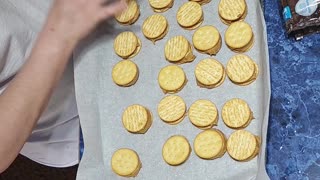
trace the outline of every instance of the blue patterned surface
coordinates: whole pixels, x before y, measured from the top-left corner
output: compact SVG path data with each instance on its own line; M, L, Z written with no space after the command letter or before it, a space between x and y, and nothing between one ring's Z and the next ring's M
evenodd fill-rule
M313 180L320 179L320 35L314 35L307 37L299 42L287 38L283 26L283 21L281 17L279 0L267 0L264 5L265 9L265 17L267 25L271 72L272 95L270 113L268 137L267 171L272 180ZM83 143L81 143L81 155L83 151Z
M80 152L79 155L81 160L84 152L84 146L83 135L81 129L80 130Z
M282 179L295 180L320 179L320 34L310 36L299 42L287 38L283 26L284 22L280 16L280 0L265 0L265 17L267 25L270 60L272 94L268 135L267 171L272 180Z

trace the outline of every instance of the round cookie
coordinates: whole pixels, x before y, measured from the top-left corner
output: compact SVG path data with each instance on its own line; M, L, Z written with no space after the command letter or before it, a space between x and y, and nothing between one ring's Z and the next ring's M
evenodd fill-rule
M158 112L160 119L167 123L172 124L177 124L181 122L184 118L187 110L186 105L183 99L180 97L176 95L171 95L167 96L161 100L158 106Z
M183 89L183 88L187 82L186 76L185 73L182 68L176 65L168 65L160 70L158 77L158 82L160 86L164 93L174 93L178 92Z
M255 64L255 69L254 74L251 79L247 82L241 83L240 84L238 83L232 82L235 83L236 85L245 86L249 85L255 81L258 76L259 72L257 64Z
M245 18L247 14L247 5L245 1L246 0L221 0L219 4L218 10L219 16L221 20L224 24L230 25L231 23L245 19Z
M152 8L154 12L158 12L159 13L164 12L171 8L173 6L174 2L174 0L149 0L149 3Z
M188 2L183 4L179 9L177 13L177 20L179 25L185 29L190 30L191 30L195 29L201 25L204 19L203 15L203 11L201 6L200 4L195 2L190 1Z
M203 59L205 60L201 60L197 65L195 69L195 75L197 82L198 86L209 89L214 88L219 86L224 82L226 75L223 65L221 63L214 59Z
M242 53L250 50L252 47L254 43L254 35L251 26L247 23L242 21L238 21L231 24L226 31L225 36L225 40L226 44L229 48L230 49L235 52Z
M123 148L124 149L120 149L115 152L114 153L111 160L111 165L112 169L117 175L125 177L133 177L137 176L142 166L138 155L134 150Z
M127 87L134 85L138 79L139 75L139 71L137 65L133 62L130 60L123 60L119 62L113 67L112 74L112 78L114 82L115 83L120 86Z
M125 25L130 25L136 22L138 19L140 15L140 11L139 6L136 1L137 0L128 0L128 6L126 10L120 14L115 16L115 18L120 24Z
M138 38L134 33L129 31L126 31L121 33L115 38L114 43L114 49L116 54L124 59L128 59L133 57L137 55L139 52L141 48L141 42Z
M189 143L187 139L183 136L179 135L175 135L175 136L170 137L165 143L163 146L162 153L163 158L166 163L173 166L177 166L183 164L189 157L191 152L191 148Z
M197 50L201 53L203 53L211 55L215 55L220 51L222 43L221 37L219 31L213 26L203 26L195 31L192 38L193 44L196 50Z
M192 124L199 128L204 130L212 128L215 125L217 125L218 119L218 111L215 105L211 101L207 100L196 100L190 107L188 113L189 118Z
M201 5L202 5L206 4L212 1L210 0L188 0L191 1L196 2L200 4Z
M259 153L260 145L260 138L245 130L237 130L231 134L227 142L227 150L229 154L234 160L241 161L248 161L252 159Z
M143 134L147 132L147 130L151 127L152 123L152 116L150 111L146 108L140 105L135 104L137 105L132 105L126 108L124 112L123 111L122 121L123 125L128 132L139 134Z
M249 57L245 55L241 54L233 56L229 61L228 61L226 70L229 78L234 84L245 86L243 85L248 85L255 81L257 77L259 72L257 64Z
M209 129L211 130L206 130L202 132L197 135L194 141L194 150L197 156L203 159L214 159L222 157L225 154L226 150L226 139L224 135L220 130L216 129Z
M166 58L169 62L179 64L191 62L195 59L195 57L192 52L192 47L188 41L184 36L175 36L167 41L165 47L165 56Z
M236 98L230 100L225 103L222 109L222 118L225 124L229 127L233 129L238 129L247 127L250 123L253 118L253 114L249 106L245 101L241 99Z
M165 36L168 32L169 26L167 19L163 16L158 14L156 14L148 17L144 22L142 27L142 31L145 37L150 40L154 43L158 40L159 40L165 37Z

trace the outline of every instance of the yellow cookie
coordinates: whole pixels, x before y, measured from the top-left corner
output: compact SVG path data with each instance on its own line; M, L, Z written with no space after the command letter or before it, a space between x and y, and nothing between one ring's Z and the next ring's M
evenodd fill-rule
M196 2L200 4L201 5L202 5L206 4L212 1L210 0L188 0L191 1Z
M117 55L125 59L131 58L138 54L141 48L141 42L136 35L132 32L131 32L128 31L120 33L115 39L114 44L114 49Z
M195 59L195 57L192 52L192 47L188 41L184 36L175 36L167 41L165 47L165 56L168 61L173 63L180 64L184 63L191 62Z
M249 57L245 55L241 54L232 57L227 64L227 68L226 69L229 79L234 83L238 85L248 85L255 81L257 77L259 72L257 64Z
M137 0L127 0L128 2L127 1L128 6L126 10L120 14L115 16L116 20L121 24L126 25L130 25L136 22L138 19L140 15L140 11L139 6L136 1Z
M174 2L174 0L149 0L149 3L152 8L153 8L154 12L158 12L158 13L167 11L169 9L173 6Z
M218 53L221 48L222 42L220 34L218 30L213 26L203 26L195 31L195 32L192 39L195 49L199 51L201 53L203 53L211 55L215 55Z
M164 161L170 165L175 166L183 164L189 157L191 152L191 148L189 143L187 139L184 136L176 135L171 137L165 142L164 146L163 144L162 154Z
M176 65L170 65L161 69L158 76L158 80L160 87L163 91L165 93L174 93L178 92L183 89L183 88L187 82L186 76L185 73L182 68Z
M254 43L254 35L251 26L247 23L242 21L238 21L231 24L226 31L225 36L225 40L226 44L231 50L235 52L240 52L238 53L249 51L252 47Z
M235 129L244 128L248 126L253 118L253 114L249 106L245 101L241 99L236 98L230 100L225 103L222 109L222 118L225 124L229 127Z
M113 67L112 74L112 78L115 83L120 86L127 87L133 85L138 80L139 72L138 68L136 64L130 60L122 60Z
M195 29L201 25L203 21L203 12L202 8L200 4L195 2L190 1L188 2L183 4L179 9L177 13L177 20L179 25L184 28L190 30Z
M184 119L186 112L186 105L183 99L180 97L176 95L169 95L161 100L158 106L158 113L160 118L165 122L171 124L175 124L179 123Z
M212 128L215 125L217 125L218 119L218 112L216 106L211 101L207 100L196 100L190 107L188 113L189 118L192 124L201 129L203 129L203 130Z
M222 21L224 23L228 25L236 21L242 20L245 19L245 18L247 14L247 5L245 1L246 0L221 0L219 4L218 10L220 18Z
M241 161L248 161L252 159L259 153L260 145L260 138L245 130L237 130L231 134L227 142L227 150L229 154L234 160Z
M111 162L111 166L113 171L120 176L127 177L133 177L137 176L142 166L138 155L134 150L128 149L123 148L118 150L113 154Z
M145 37L150 40L154 43L158 40L162 39L168 32L169 27L167 19L165 17L161 15L155 14L156 15L149 16L144 22L142 27L142 31Z
M222 157L225 154L226 150L226 139L224 135L220 130L216 129L209 129L211 130L206 130L202 132L197 135L194 141L194 150L197 155L201 158L206 159L214 159Z
M214 88L219 86L224 82L225 78L225 71L223 66L221 63L214 59L203 59L205 60L201 60L197 65L195 69L195 75L197 82L197 84L201 87L207 88L209 89Z
M136 133L143 134L151 127L152 123L152 116L150 111L146 108L140 105L132 105L128 107L127 107L123 114L122 119L123 126L127 129L126 130L132 133Z

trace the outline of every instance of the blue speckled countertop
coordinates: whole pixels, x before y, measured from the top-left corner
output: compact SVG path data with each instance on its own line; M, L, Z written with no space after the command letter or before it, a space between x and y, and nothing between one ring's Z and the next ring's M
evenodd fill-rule
M287 39L283 26L284 22L281 17L281 6L279 0L265 0L265 17L267 26L270 60L272 93L268 134L267 159L267 170L269 175L272 180L282 179L291 180L309 180L320 179L320 34L310 36L298 42L292 39Z
M288 39L285 33L283 21L281 17L281 6L279 0L266 0L264 4L265 17L267 26L269 48L271 76L272 92L268 134L267 157L267 172L272 180L320 180L320 34L309 36L298 42L292 39ZM83 152L83 143L81 143L81 152Z

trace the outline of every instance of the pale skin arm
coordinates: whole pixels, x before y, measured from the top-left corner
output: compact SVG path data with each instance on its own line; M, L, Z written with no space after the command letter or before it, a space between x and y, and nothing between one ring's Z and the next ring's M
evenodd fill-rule
M6 90L0 96L0 173L2 173L13 161L19 153L24 144L31 133L42 112L46 107L53 90L60 79L73 50L79 41L88 35L96 26L100 22L112 16L126 8L125 1L118 1L109 5L102 5L104 0L56 0L52 6L45 24L39 35L31 53L25 64L20 71L10 83Z

